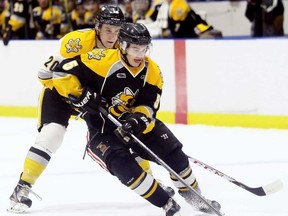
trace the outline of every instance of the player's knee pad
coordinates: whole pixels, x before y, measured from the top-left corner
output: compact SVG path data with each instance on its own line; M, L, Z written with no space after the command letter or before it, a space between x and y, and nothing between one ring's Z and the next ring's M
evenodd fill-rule
M61 145L63 141L63 140L66 130L65 126L55 123L51 123L44 125L38 135L37 135L34 147L46 152L47 153L50 155L53 153L55 153Z

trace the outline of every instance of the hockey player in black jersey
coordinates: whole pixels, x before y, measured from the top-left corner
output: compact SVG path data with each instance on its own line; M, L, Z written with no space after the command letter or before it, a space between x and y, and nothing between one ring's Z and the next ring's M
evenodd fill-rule
M71 32L63 37L60 41L59 50L49 56L47 60L39 70L38 76L44 87L39 99L39 105L38 134L34 143L30 148L25 159L23 170L18 183L10 197L10 204L9 211L19 213L26 211L33 204L28 194L33 193L31 188L41 175L48 165L53 154L55 154L61 145L68 126L71 115L79 115L65 99L54 90L52 79L52 68L64 59L71 58L80 54L86 53L96 47L105 49L110 48L114 49L117 45L117 39L121 24L125 22L124 15L119 7L109 5L105 5L101 7L97 17L95 29L85 29ZM149 162L138 157L137 161L146 172L151 172ZM167 191L173 194L172 188L162 185Z
M223 37L221 32L208 23L198 14L192 9L190 4L185 0L167 0L153 1L153 3L149 0L134 0L133 3L134 7L133 16L133 21L139 23L145 24L153 38L197 38L201 39L206 38L221 38ZM143 17L138 15L143 14Z
M14 1L9 1L9 6L11 13L6 26L3 33L3 41L4 45L8 45L9 41L12 39L35 39L36 32L33 20L33 16L32 9L38 5L38 4L37 0L12 0Z
M53 78L54 86L60 94L70 100L73 105L83 111L83 117L88 125L90 141L86 152L106 170L116 177L125 185L155 206L163 208L166 216L180 216L180 206L159 185L158 181L150 174L144 171L137 163L131 154L130 148L143 158L156 162L156 160L134 142L129 135L131 133L140 138L143 143L185 180L187 184L200 193L199 185L189 164L188 157L182 150L182 144L167 127L163 122L156 118L156 114L159 108L163 84L162 74L158 66L146 53L149 49L151 42L151 37L145 25L137 23L125 23L120 30L118 38L119 48L114 50L95 49L92 51L74 58L65 60L55 68ZM197 210L206 213L213 213L209 206L193 193L172 174L169 174L180 195ZM117 128L103 113L99 112L98 106L103 107L123 124ZM221 207L217 201L206 200L218 211Z

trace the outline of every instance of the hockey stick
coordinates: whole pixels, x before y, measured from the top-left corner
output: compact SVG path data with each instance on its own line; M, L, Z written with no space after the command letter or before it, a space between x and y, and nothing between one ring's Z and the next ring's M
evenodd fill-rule
M129 135L131 136L136 143L153 157L155 158L160 165L165 168L168 172L172 174L183 184L194 194L199 198L208 206L219 216L223 216L219 211L214 208L211 204L207 202L205 198L204 198L198 193L188 184L186 183L184 179L180 176L168 165L162 160L152 151L140 140L134 135L130 133ZM113 123L117 126L121 128L122 124L102 107L99 106L98 108L101 113L105 116Z
M248 186L223 173L220 171L190 156L188 156L191 161L195 164L221 177L238 186L244 189L245 190L250 192L258 196L264 196L269 195L275 193L279 191L283 188L283 184L281 180L277 180L267 185L254 188Z

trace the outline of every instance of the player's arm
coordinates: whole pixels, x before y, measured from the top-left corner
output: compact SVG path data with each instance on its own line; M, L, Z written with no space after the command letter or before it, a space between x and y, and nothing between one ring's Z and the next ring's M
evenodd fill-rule
M155 62L150 59L149 58L148 74L146 80L146 82L144 88L140 90L139 94L135 103L135 106L133 110L134 113L141 113L143 114L149 119L150 123L146 129L143 133L147 133L153 129L155 120L156 114L160 107L160 101L162 93L163 81L162 75L160 70L158 66Z
M194 20L195 24L194 31L198 36L198 38L222 38L222 32L216 29L214 29L214 27L208 23L203 19L202 19L200 15L199 15L189 6L191 11L190 12L190 17Z
M88 112L92 114L98 113L98 107L106 104L106 100L98 93L93 90L93 89L89 87L89 82L95 83L95 80L97 76L94 71L87 67L81 60L81 55L73 58L63 60L54 70L53 75L53 85L55 90L61 95L67 98L71 101L72 105L78 109L82 110L82 112Z
M214 29L214 27L213 26L209 24L204 20L197 14L191 8L191 16L194 20L196 25L194 29L195 33L198 35L198 38L222 38L222 32L218 30Z
M131 139L130 133L140 137L143 134L149 133L153 129L155 125L155 121L156 113L159 109L163 83L161 72L159 68L155 63L151 61L148 67L148 73L145 85L143 89L141 89L134 104L135 106L130 114L126 118L121 127L118 127L115 131L116 136L117 136L126 143L130 143Z
M46 87L47 87L51 89L53 88L53 79L52 81L53 76L53 72L52 72L64 59L62 56L56 53L51 53L46 59L38 70L38 76L39 80L45 88Z
M71 47L73 47L73 43L74 41L72 39L75 32L70 32L72 33L67 34L62 38L59 41L56 51L50 53L43 62L41 66L38 70L38 75L39 81L44 85L42 86L47 87L51 89L53 88L53 80L52 82L53 75L53 71L63 60L68 58L72 58L80 54L82 50L80 49L76 49L72 51L71 52ZM71 42L69 44L69 41L73 41ZM77 46L80 47L80 45Z
M52 84L56 91L61 95L67 98L71 95L77 98L82 94L83 90L83 88L79 78L81 79L81 66L82 64L78 56L74 58L65 59L60 63L53 69L53 73Z

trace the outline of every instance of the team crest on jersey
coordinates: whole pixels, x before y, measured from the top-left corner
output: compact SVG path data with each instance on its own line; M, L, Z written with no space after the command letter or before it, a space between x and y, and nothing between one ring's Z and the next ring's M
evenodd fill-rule
M136 95L138 94L138 90L134 93L130 88L126 87L125 87L123 92L118 93L117 95L112 98L112 107L110 107L110 113L118 117L122 115L124 113L129 111L133 104L135 100Z
M103 57L105 57L105 54L103 53L104 49L97 49L95 50L90 51L92 52L88 52L88 58L89 60L94 59L99 60Z
M74 40L73 39L69 39L68 43L65 45L66 49L67 54L68 53L73 52L77 53L81 48L82 50L82 45L78 44L80 43L80 38L78 38Z

